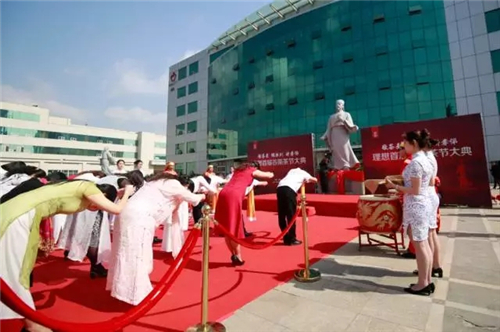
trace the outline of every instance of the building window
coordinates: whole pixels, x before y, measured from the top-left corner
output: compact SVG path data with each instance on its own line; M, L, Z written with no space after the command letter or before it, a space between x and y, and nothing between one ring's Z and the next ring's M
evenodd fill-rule
M491 51L491 58L492 62L493 72L496 73L500 72L500 50L494 50L496 51Z
M180 175L183 175L184 173L184 163L176 163L174 168L176 172Z
M165 155L155 154L154 156L154 160L166 160L166 156Z
M188 105L187 110L188 114L196 113L198 110L198 101L193 101L195 102L188 103Z
M186 165L186 175L191 176L192 176L196 174L196 162L187 162Z
M65 133L59 132L45 131L33 129L26 129L22 128L8 127L0 126L0 135L15 136L26 137L39 138L50 139L67 140L83 142L102 143L106 142L110 144L130 146L137 146L137 140L105 137Z
M195 133L197 130L197 121L194 121L187 123L187 133Z
M408 11L410 16L421 14L422 10L422 7L419 5L414 5L416 6L411 6Z
M496 92L497 102L497 108L499 115L500 113L500 92Z
M376 15L373 20L373 22L374 24L379 23L385 22L385 18L384 15Z
M186 151L188 154L192 153L196 153L196 141L190 141L192 142L187 142L186 145Z
M487 29L487 32L490 33L500 30L500 9L494 9L496 10L489 11L485 13L485 17Z
M348 86L345 86L344 89L344 95L353 95L355 92L355 87L352 85Z
M265 82L265 83L269 83L274 81L274 79L273 75L268 75L267 77L266 75Z
M199 69L199 62L197 61L189 65L189 75L193 75L197 73L198 73Z
M0 109L0 117L27 121L40 122L40 116L37 114L30 113L17 111L13 111L4 109Z
M176 136L179 136L184 134L185 132L185 124L178 124L176 127Z
M155 142L155 148L167 149L166 148L166 143L164 142Z
M181 80L187 77L187 68L185 67L183 67L179 69L178 74L178 80Z
M276 109L275 108L275 107L274 103L268 103L267 105L266 103L265 109L269 111L272 110Z
M177 98L181 98L186 96L186 88L185 86L183 87L178 88L177 93Z
M322 35L321 30L316 30L312 32L311 35L311 39L315 40L321 38Z
M324 92L316 92L314 96L314 99L317 100L321 100L325 99L325 95Z
M342 32L346 32L351 30L351 25L349 24L345 24L341 29Z
M76 148L49 147L43 146L30 146L26 145L24 146L11 144L13 145L0 144L0 151L20 153L40 154L61 155L85 156L89 156L93 157L102 155L102 150L95 150ZM113 156L119 158L137 159L137 153L133 152L114 151L110 151Z
M248 85L248 90L250 90L254 88L255 88L255 83L254 82L250 82Z
M176 109L176 113L177 117L184 116L186 113L186 105L178 105Z
M184 154L185 143L178 143L176 144L175 145L175 153L176 155L180 155Z
M190 95L195 93L198 92L198 82L194 82L188 85L188 94Z
M321 60L317 60L319 61L314 61L313 64L313 68L314 70L323 68L323 61Z
M353 60L353 54L349 52L344 54L343 55L343 62L348 63L348 62L352 62Z

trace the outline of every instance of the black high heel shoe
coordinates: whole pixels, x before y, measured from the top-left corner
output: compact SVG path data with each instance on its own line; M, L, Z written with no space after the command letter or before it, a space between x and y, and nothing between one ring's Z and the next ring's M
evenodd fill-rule
M90 276L91 279L99 278L103 278L107 277L108 271L108 270L104 268L101 264L98 264L98 265L91 267Z
M429 286L431 294L435 292L435 285L433 282L429 284ZM410 287L412 287L417 284L410 284Z
M239 259L236 255L232 255L231 258L232 264L235 266L242 266L245 262Z
M431 288L430 284L425 287L419 290L414 290L411 286L407 288L404 288L404 291L407 293L415 295L426 296L430 296L431 294Z
M431 273L432 277L441 278L443 278L443 271L441 267L437 268L433 268ZM414 275L418 275L418 270L414 270L413 273Z

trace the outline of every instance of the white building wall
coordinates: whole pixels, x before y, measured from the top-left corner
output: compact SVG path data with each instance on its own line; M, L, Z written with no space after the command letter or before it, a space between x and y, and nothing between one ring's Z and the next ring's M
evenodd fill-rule
M208 106L208 74L209 56L206 51L202 51L170 67L170 74L174 73L178 76L178 70L183 67L187 67L198 60L199 66L198 73L188 76L180 81L170 82L168 97L167 134L167 157L168 161L173 161L185 171L186 169L186 163L195 163L195 172L199 173L205 170L207 166L207 120L208 114L207 110ZM197 121L197 132L178 136L176 134L176 125L184 123L186 124L192 121ZM177 89L198 81L198 92L181 98L177 98ZM187 104L194 101L198 101L198 112L187 115ZM185 146L187 142L192 142L196 140L196 146L195 153L188 153ZM186 104L186 114L182 116L177 117L177 106ZM184 144L184 154L180 155L175 153L175 148L176 144Z
M72 125L70 119L58 117L51 117L49 109L10 103L0 102L0 109L9 111L35 114L40 116L40 122L0 117L0 127L55 132L65 134L85 135L137 141L137 146L129 145L113 144L104 139L100 142L86 142L74 140L45 138L4 134L0 135L0 164L20 160L48 171L53 170L63 170L75 172L100 169L100 151L107 147L114 152L127 152L131 154L136 153L138 158L143 161L143 168L146 173L153 173L154 165L160 163L163 167L165 160L155 162L154 155L165 155L165 149L155 147L155 143L166 143L166 136L143 132L137 133L111 129L77 125ZM29 147L31 146L93 150L97 151L95 155L85 156L78 155L44 154L31 153L21 147ZM126 163L126 169L132 170L135 157L126 158L117 157L114 159L123 159Z
M477 0L445 1L445 9L455 88L457 111L458 115L481 113L488 161L495 161L500 160L500 113L498 107L496 92L500 90L500 73L493 73L490 51L500 49L500 31L487 34L485 12L496 9L500 7L500 0L489 0L483 1Z

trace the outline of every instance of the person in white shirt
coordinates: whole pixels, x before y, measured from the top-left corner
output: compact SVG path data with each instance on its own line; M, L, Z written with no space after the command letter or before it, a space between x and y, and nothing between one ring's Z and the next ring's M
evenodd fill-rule
M295 214L297 209L297 193L304 182L309 183L316 183L317 179L305 171L299 168L295 168L290 170L287 174L279 183L277 187L277 196L278 212L279 226L281 231L285 230ZM302 242L296 239L296 226L293 225L283 239L285 245L300 245Z
M217 194L217 188L209 184L203 176L196 176L191 178L189 182L188 189L194 194L198 194L202 193L207 195L208 194ZM193 218L196 225L202 217L202 208L205 203L201 202L197 205L193 206L192 210Z
M137 170L141 172L144 177L146 175L143 169L142 170L143 165L143 161L141 160L136 160L134 163L134 170Z
M251 185L247 187L245 194L246 197L248 198L247 203L247 213L249 208L250 210L250 205L249 198L250 200L249 194L255 187L262 186L267 186L269 182L265 181L260 181L256 179L254 179ZM243 220L243 227L246 238L254 234L248 232L247 231L245 227L245 223ZM250 217L250 214L247 214L248 218L246 219L251 222L255 222L256 220L256 216ZM254 207L253 212L255 212L255 200L254 203Z
M268 184L268 182L266 181L260 181L256 179L254 179L251 185L247 187L245 194L245 196L249 196L248 195L253 188L260 186L267 186Z
M102 152L100 160L101 168L103 172L107 175L113 175L126 174L127 172L124 167L125 167L125 161L121 159L117 160L116 162L110 151L108 147L105 147ZM111 164L116 164L116 169L112 168Z
M230 169L230 173L226 176L225 180L229 181L232 177L234 173L234 167L231 167Z

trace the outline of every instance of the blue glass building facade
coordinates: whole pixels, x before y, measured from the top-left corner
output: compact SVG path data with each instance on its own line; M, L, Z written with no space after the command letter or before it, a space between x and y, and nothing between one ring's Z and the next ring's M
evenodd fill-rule
M328 118L334 111L336 99L343 99L356 124L362 127L445 117L456 110L453 74L445 13L444 1L336 1L288 19L211 56L208 76L208 134L220 132L235 133L236 140L228 141L225 152L207 159L232 158L245 155L248 141L310 133L316 133L316 147L325 147L319 138L325 131ZM351 136L351 143L358 146L361 142L359 133Z

